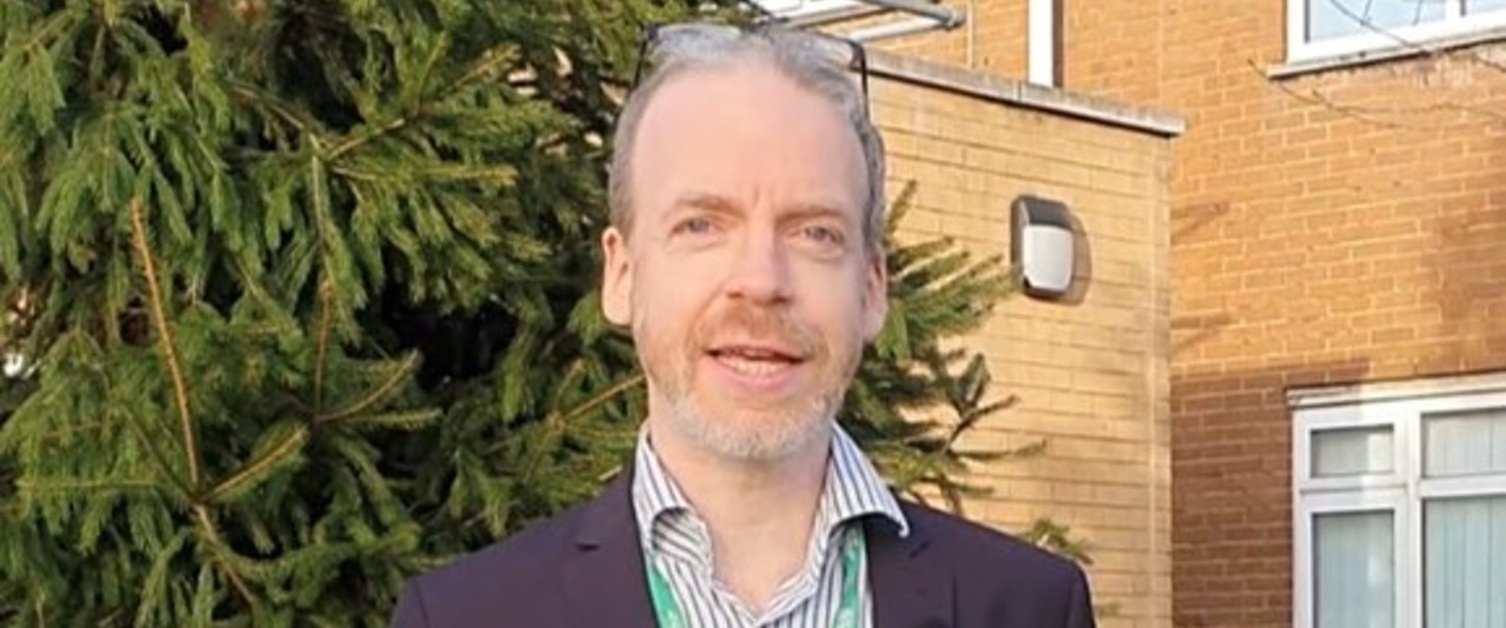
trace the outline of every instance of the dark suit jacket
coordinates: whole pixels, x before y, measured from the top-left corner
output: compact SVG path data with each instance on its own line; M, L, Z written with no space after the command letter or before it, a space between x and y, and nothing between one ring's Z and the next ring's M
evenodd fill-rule
M445 567L413 579L406 586L394 614L395 628L559 628L651 627L655 624L630 496L630 479L624 474L598 498ZM1089 587L1083 572L1075 564L1016 539L925 506L901 502L912 533L903 539L888 519L872 518L867 521L868 556L875 628L955 627L960 628L1094 628Z

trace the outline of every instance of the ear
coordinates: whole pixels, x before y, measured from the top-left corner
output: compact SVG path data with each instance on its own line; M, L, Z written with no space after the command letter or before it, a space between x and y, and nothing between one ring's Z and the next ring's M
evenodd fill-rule
M617 326L626 327L631 325L632 303L633 267L625 236L615 227L610 227L602 234L603 260L603 276L602 305L604 315L610 323Z
M873 342L882 330L887 316L888 292L887 288L888 280L885 255L880 252L869 256L869 262L865 271L863 324L864 338L866 342Z

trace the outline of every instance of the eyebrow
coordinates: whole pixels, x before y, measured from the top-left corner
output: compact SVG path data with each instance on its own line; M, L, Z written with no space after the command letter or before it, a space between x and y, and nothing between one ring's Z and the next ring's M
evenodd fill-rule
M725 196L707 192L693 192L683 194L677 198L671 206L671 213L686 209L697 209L721 213L732 213L736 211L738 206L736 202Z
M672 216L687 209L707 211L720 214L733 214L741 212L739 204L728 197L714 193L693 191L683 194L675 200L668 215ZM806 219L828 217L847 221L847 212L838 209L836 205L818 202L798 202L781 208L778 221L782 223Z
M835 218L845 223L848 219L847 212L842 211L833 205L818 203L797 203L786 208L781 214L780 221L784 222L815 218Z

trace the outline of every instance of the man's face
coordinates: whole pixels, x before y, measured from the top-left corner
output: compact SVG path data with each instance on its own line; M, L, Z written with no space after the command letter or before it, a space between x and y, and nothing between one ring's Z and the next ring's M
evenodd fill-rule
M605 233L604 310L613 323L631 326L648 381L650 418L717 454L747 459L772 459L789 455L823 437L861 358L863 345L878 333L885 317L886 282L882 260L864 246L863 205L866 195L864 162L857 136L835 105L758 64L728 70L682 75L661 87L641 120L632 161L632 233Z

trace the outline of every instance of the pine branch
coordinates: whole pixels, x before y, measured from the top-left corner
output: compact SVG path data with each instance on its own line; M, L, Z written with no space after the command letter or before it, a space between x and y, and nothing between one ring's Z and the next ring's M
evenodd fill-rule
M88 59L87 84L97 89L104 73L107 60L105 52L105 46L110 29L104 28L96 29L91 53ZM106 9L106 13L110 12Z
M314 135L313 130L320 126L316 120L303 116L298 112L289 108L275 98L266 94L262 90L250 85L237 85L232 88L232 92L253 103L267 109L301 133Z
M196 522L207 540L218 554L229 551L218 531L213 524L206 505L201 501L192 506ZM235 571L229 561L222 556L215 556L214 561L216 566L228 579L239 597L249 606L255 605L256 598L239 574Z
M410 115L397 117L374 130L349 139L336 146L325 155L326 161L333 163L350 152L399 130L416 121L425 111L425 103L421 100L413 106ZM512 56L501 52L512 45L493 47L484 53L481 60L455 81L439 90L438 100L442 100L453 94L512 60ZM436 52L444 50L444 46L436 46ZM418 97L422 99L422 89Z
M495 70L506 63L514 59L513 55L505 54L503 50L515 48L515 45L510 44L489 49L481 55L483 60L477 63L457 80L441 91L451 94L467 86L472 82Z
M172 472L172 468L155 446L155 442L143 431L140 424L134 420L127 420L126 425L143 449L151 458L161 472L164 478L179 488L181 498L191 501L196 487L187 485L179 475Z
M643 383L645 379L644 375L640 373L610 387L560 417L558 412L550 417L551 422L557 421L567 423L595 410L620 394Z
M316 416L314 420L315 425L336 422L363 412L384 398L401 384L419 363L418 353L410 353L399 365L392 375L378 387L365 397L341 409L331 413Z
M326 275L318 290L320 294L316 342L317 343L314 379L314 411L316 415L323 412L324 379L327 359L327 353L331 324L330 302L333 297L333 288Z
M359 148L369 143L401 129L408 125L411 121L410 117L402 116L390 121L374 130L349 139L331 149L323 158L330 163L337 161L346 154Z
M189 394L182 367L166 317L166 308L154 259L147 240L143 205L140 198L132 199L129 212L132 223L134 240L148 285L151 315L158 332L172 380L184 446L189 468L189 485L197 490L201 482L201 462L189 408Z
M86 422L43 432L40 437L44 442L53 443L61 441L66 437L70 437L76 434L95 431L105 429L109 424L103 420Z
M642 384L646 379L644 374L638 373L623 380L609 387L573 408L565 412L553 411L545 419L545 428L552 433L557 433L574 420L589 413L611 401L619 395ZM545 454L545 447L539 446L533 451L519 476L521 485L527 486L535 475ZM502 448L503 443L499 443L491 449L493 454Z
M413 92L417 98L421 98L427 88L431 76L437 63L445 57L450 48L448 44L448 38L442 32L438 37L439 44L435 45L426 60Z
M202 498L203 502L212 503L226 494L236 490L248 482L257 478L296 451L306 442L309 434L307 426L299 425L279 443L260 456L254 459L209 490Z
M43 41L55 35L54 31L62 30L75 16L65 12L51 16L31 39L18 47L36 55L44 55L47 51L42 46Z
M171 375L190 472L190 490L196 492L201 483L201 465L188 405L188 392L180 361L166 317L165 304L154 259L147 241L143 203L137 198L132 201L130 211L135 245L147 280L152 318L160 336L160 340ZM192 508L195 520L205 538L221 552L228 550L211 519L205 502L196 495L191 495L193 499ZM229 580L239 596L248 604L254 604L255 596L227 561L217 557L215 561L219 569Z
M161 486L156 482L146 479L102 480L76 480L26 479L15 480L14 485L18 488L35 493L55 492L60 493L70 493L76 491L128 490L152 489Z
M427 426L435 419L443 416L443 412L436 409L416 410L389 412L353 419L348 419L345 425L357 428L375 428L405 430L414 430Z

